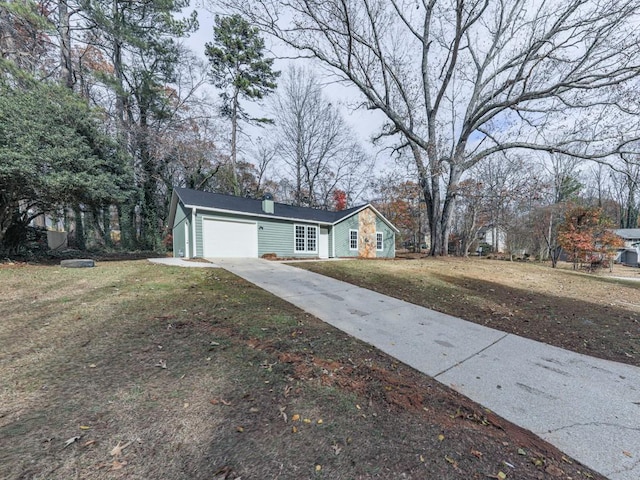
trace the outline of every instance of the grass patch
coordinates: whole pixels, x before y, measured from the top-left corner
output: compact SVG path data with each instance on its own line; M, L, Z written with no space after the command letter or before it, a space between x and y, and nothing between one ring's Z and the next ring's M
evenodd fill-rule
M483 479L506 469L502 461L514 465L520 479L538 479L552 465L573 478L602 478L580 466L562 461L562 454L536 437L492 415L460 395L231 274L218 269L185 269L157 266L144 261L109 262L92 269L62 269L55 266L20 266L0 268L0 287L5 295L0 307L0 379L0 477L10 479L128 478L197 479L329 478L334 479L402 478ZM543 464L534 465L533 458L543 458ZM122 452L110 455L119 443Z

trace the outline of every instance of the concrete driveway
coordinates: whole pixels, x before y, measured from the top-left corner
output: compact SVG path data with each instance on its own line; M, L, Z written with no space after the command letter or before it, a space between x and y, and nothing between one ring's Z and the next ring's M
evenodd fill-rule
M614 480L640 480L640 368L593 358L481 326L323 276L280 263L257 259L214 259L214 263L299 307L345 332L370 344L460 392L512 422L533 432L589 467Z

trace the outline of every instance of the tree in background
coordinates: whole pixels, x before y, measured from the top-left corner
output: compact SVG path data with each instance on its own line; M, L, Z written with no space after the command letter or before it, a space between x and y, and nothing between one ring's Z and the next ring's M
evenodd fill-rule
M48 32L50 28L45 5L31 0L23 0L19 1L6 1L0 2L0 67L5 77L10 73L15 81L21 81L24 72L29 76L37 75L42 69L44 61L49 59L52 52L51 44Z
M456 253L460 256L468 256L470 249L476 240L479 231L482 226L488 222L488 218L486 212L486 208L483 204L483 185L481 181L473 178L469 178L460 182L459 187L459 201L457 202L452 234L456 241Z
M239 121L251 123L269 123L266 118L251 118L240 104L241 98L248 100L260 100L275 90L276 82L280 72L273 70L273 59L264 57L265 45L257 27L252 27L240 14L224 17L217 15L215 19L213 42L205 44L205 53L209 60L211 67L210 73L213 85L223 91L220 95L223 101L222 115L231 121L231 145L230 160L234 194L242 195L237 169Z
M335 189L332 194L334 203L333 206L335 211L340 211L345 210L347 206L348 198L347 193L344 191L339 189Z
M338 189L346 192L347 205L354 199L358 184L365 184L373 163L360 146L353 131L346 122L338 109L322 92L322 86L317 76L308 68L291 66L287 71L271 106L275 123L271 130L273 134L273 149L277 152L280 162L279 175L286 190L283 195L293 204L328 208L332 203L333 192Z
M584 262L589 262L591 268L606 259L610 264L617 249L624 246L624 241L611 231L611 222L604 218L600 208L579 206L573 206L565 213L564 222L559 226L558 238L559 244L569 255L573 263L574 269L577 269L578 265Z
M57 212L62 207L79 204L98 209L123 201L128 193L127 180L130 174L123 166L122 153L112 139L100 132L100 118L86 106L84 102L66 89L46 83L33 83L29 89L15 88L0 82L0 214L0 250L15 252L24 241L26 228L30 221L38 215Z
M132 184L136 186L135 193L120 210L120 220L123 242L127 248L155 249L161 246L160 237L161 226L158 213L159 161L154 151L155 140L160 136L164 125L173 118L174 104L172 100L175 90L167 87L176 80L176 69L183 52L177 42L179 38L186 36L197 27L196 12L177 20L176 16L189 6L189 0L163 0L152 2L131 2L127 0L80 0L79 4L83 14L85 26L90 32L83 41L99 49L109 61L111 68L103 70L99 76L103 86L108 88L114 98L115 133L120 143L127 146L133 160L132 171Z
M638 202L638 188L640 185L640 165L638 162L640 155L637 153L633 155L627 155L621 154L619 160L611 173L612 185L619 206L620 228L637 228L640 206Z
M401 243L409 247L415 252L419 252L425 239L424 231L427 227L425 219L425 203L421 201L420 188L416 183L393 173L389 173L373 181L373 187L375 198L373 202L374 206L392 223L400 230Z
M498 152L509 150L533 150L553 152L603 161L614 152L627 151L628 142L639 135L634 98L626 95L633 90L640 73L640 32L636 27L640 14L640 4L635 0L615 1L615 9L607 2L576 0L543 3L533 0L510 2L432 0L428 2L351 0L328 2L317 0L278 0L259 2L251 0L217 0L232 10L241 12L254 23L303 55L315 58L361 92L364 107L382 112L388 121L379 135L397 139L397 147L411 151L426 205L432 240L431 255L445 255L459 181L474 164ZM627 127L622 133L618 127L623 121Z

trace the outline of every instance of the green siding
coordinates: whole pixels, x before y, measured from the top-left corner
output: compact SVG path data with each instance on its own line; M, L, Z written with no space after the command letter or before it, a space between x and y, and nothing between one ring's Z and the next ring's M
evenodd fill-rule
M265 254L271 253L275 254L279 257L284 257L293 256L293 225L291 222L276 220L261 219L258 223L258 256L260 257Z
M194 256L201 258L204 256L203 251L203 239L202 230L203 232L202 224L202 220L203 212L196 210L195 221L195 239L196 251Z
M191 232L190 228L188 212L185 209L181 202L178 202L172 231L173 243L173 257L179 257L181 251L184 256L190 256L190 252L188 252L186 244L187 240L185 237L185 223Z
M294 252L294 225L313 225L317 226L317 224L296 222L291 221L248 216L239 216L230 214L197 210L196 215L196 235L197 247L196 256L203 257L203 251L202 222L203 217L216 218L233 218L256 222L258 226L258 256L260 257L267 253L274 253L280 257L315 258L319 254L304 254Z
M349 230L358 230L359 223L357 214L354 214L334 226L335 253L336 257L358 257L358 250L349 250Z
M258 256L274 252L278 257L316 258L318 253L309 254L295 253L294 248L294 225L313 225L318 226L318 236L321 228L316 224L247 216L240 216L229 214L196 210L195 222L196 251L194 256L191 251L189 256L203 257L202 217L229 218L239 218L250 221L255 221L258 226ZM332 227L322 227L329 229L329 257L358 257L358 252L349 249L349 230L359 230L358 214L354 214ZM190 214L179 202L173 231L174 245L174 257L181 248L186 253L184 233L184 223L190 223ZM383 233L384 251L376 251L376 256L392 258L395 256L395 232L378 216L375 224L377 231ZM192 225L189 225L189 236L193 235ZM317 243L319 249L319 236ZM193 248L193 240L190 247Z
M383 251L376 251L376 257L395 258L395 232L379 217L377 217L376 222L376 231L383 233Z
M294 225L310 225L319 226L316 224L310 223L294 222L283 220L273 220L260 218L258 221L258 254L260 257L265 254L274 253L279 257L316 258L318 253L307 254L299 253L294 251ZM319 237L316 242L319 243Z
M358 251L349 249L349 230L359 230L358 214L354 214L338 224L334 226L335 253L336 257L358 257ZM376 231L383 233L383 251L376 251L376 257L381 258L395 258L395 232L378 216L376 216Z

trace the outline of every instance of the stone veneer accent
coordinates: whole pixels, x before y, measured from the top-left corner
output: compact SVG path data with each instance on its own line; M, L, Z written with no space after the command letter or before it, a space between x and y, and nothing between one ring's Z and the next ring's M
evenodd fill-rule
M361 258L376 258L376 214L369 207L358 213L359 231L359 244L358 253Z

